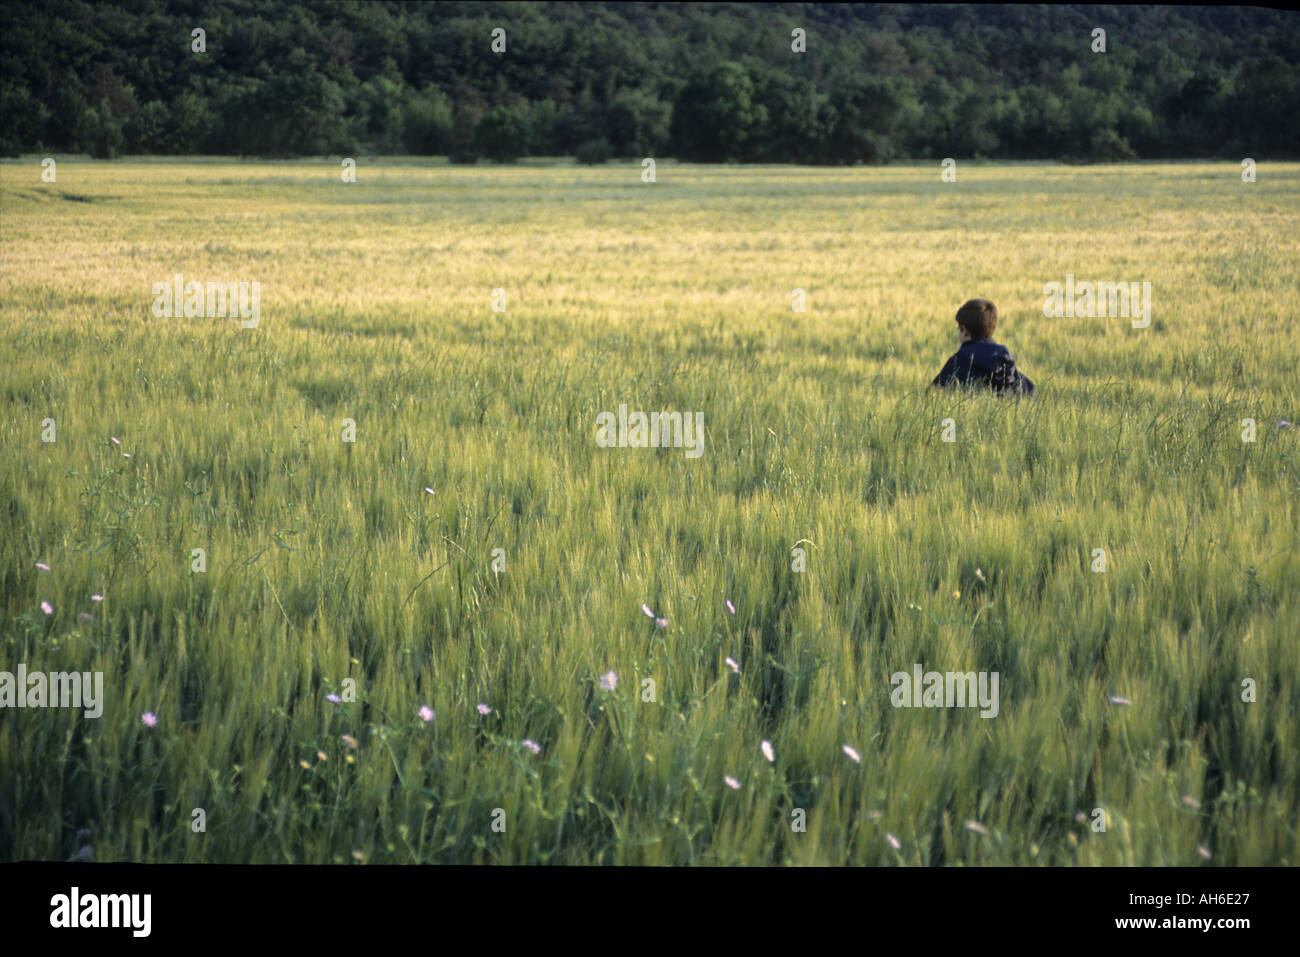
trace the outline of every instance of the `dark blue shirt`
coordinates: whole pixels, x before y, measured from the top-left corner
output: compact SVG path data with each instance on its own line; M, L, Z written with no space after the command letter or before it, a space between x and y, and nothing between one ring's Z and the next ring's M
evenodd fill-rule
M1014 360L1007 348L988 339L966 341L947 362L931 385L945 387L956 384L972 384L990 387L998 394L1014 394L1033 395L1036 391L1033 383L1016 369Z

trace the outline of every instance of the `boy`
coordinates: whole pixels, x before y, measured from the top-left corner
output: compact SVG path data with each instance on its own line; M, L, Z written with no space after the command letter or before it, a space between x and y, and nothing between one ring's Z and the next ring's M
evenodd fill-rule
M1035 385L1015 368L1015 362L1007 348L992 341L991 336L996 328L998 315L996 307L992 302L984 299L972 299L962 305L956 315L961 345L957 353L949 359L931 385L945 387L956 384L976 384L989 387L997 394L1035 395Z

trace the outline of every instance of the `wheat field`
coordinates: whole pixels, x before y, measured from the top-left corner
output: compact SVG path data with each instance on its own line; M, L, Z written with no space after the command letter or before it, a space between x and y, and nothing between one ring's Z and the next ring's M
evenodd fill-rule
M173 862L830 865L1251 865L1300 863L1299 456L1296 291L1300 284L1300 164L1263 164L1253 184L1232 164L964 164L944 183L938 165L828 169L660 164L650 184L638 164L463 167L407 158L358 158L356 183L344 183L338 161L93 161L67 156L43 183L39 156L0 164L0 502L0 672L103 672L102 715L75 708L0 708L0 859ZM955 309L975 295L998 303L998 334L1040 390L1032 401L925 389L956 345ZM1152 283L1151 320L1045 317L1043 285L1066 279ZM702 414L703 451L598 445L597 416L620 408ZM998 709L894 706L892 676L913 669L999 675ZM259 283L260 318L155 315L155 285L189 281Z

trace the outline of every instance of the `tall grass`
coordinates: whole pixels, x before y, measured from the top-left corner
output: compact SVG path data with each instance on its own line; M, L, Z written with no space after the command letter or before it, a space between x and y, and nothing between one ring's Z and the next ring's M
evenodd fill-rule
M963 166L954 185L929 166L863 170L659 166L657 184L642 184L639 167L455 168L405 160L362 160L353 185L331 163L83 162L67 157L46 185L35 161L1 164L0 669L103 671L107 702L99 720L74 709L0 710L0 858L234 862L449 862L658 864L1192 864L1288 864L1297 863L1300 576L1297 429L1296 314L1300 165L1262 165L1255 185L1224 165ZM998 333L1042 392L1033 402L923 391L955 346L955 307L980 294L1003 312ZM704 412L705 454L597 447L595 416L619 407ZM1151 328L1116 319L1044 319L1042 284L1077 278L1153 282ZM180 273L189 281L259 280L262 321L153 317L151 285ZM928 670L999 672L1000 711L892 707L890 676L919 662ZM808 312L791 311L794 288L808 291ZM1242 419L1257 420L1257 442L1242 442ZM331 702L351 678L357 700Z

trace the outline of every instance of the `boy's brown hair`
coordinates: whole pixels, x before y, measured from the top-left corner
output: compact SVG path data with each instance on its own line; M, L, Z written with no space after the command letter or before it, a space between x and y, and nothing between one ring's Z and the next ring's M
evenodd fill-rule
M956 313L956 322L966 329L972 340L990 339L997 326L998 313L995 304L988 300L976 298L965 302Z

